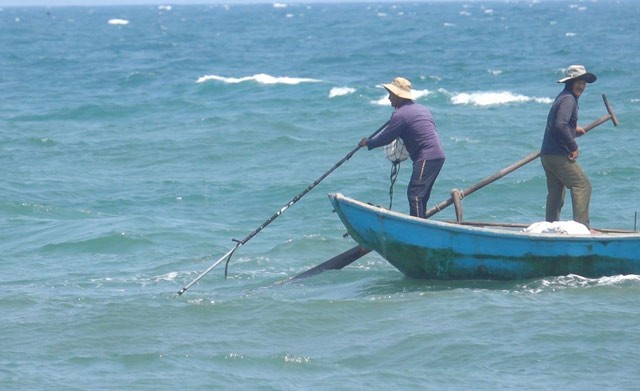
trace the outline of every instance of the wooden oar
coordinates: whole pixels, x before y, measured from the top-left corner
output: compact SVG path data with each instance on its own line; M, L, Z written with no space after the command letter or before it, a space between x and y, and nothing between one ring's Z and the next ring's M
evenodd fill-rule
M361 246L355 246L349 250L336 256L325 262L302 273L295 276L291 279L296 279L310 277L320 273L327 270L336 269L340 269L347 265L344 260L354 259L348 263L351 263L371 251Z
M327 261L292 278L293 279L303 278L315 275L327 270L336 270L341 269L354 262L361 257L372 251L360 246L356 246L334 257ZM540 152L535 152L523 159L470 187L462 191L463 196L471 194L524 165L539 157ZM428 210L425 215L425 219L432 216L453 203L453 197L451 197L436 206Z
M361 246L356 246L334 257L327 261L292 278L293 279L303 278L317 274L327 270L336 270L341 269L354 262L371 251ZM461 198L471 194L536 159L540 156L540 151L533 153L474 185L464 190L459 193ZM619 123L605 95L602 95L608 113L585 127L584 126L585 133L605 122L611 119L615 127ZM426 218L430 217L454 203L454 198L453 196L428 210L425 215Z
M336 169L353 156L361 147L359 145L355 148L339 161L330 169L317 179L303 191L281 208L262 224L242 240L233 239L236 245L199 275L192 281L176 293L181 295L213 269L221 263L226 261L225 272L225 278L227 274L227 267L232 255L239 247L243 245L256 235L294 204L302 198L306 194L316 186ZM368 137L372 138L384 129L388 125L389 121L388 121Z

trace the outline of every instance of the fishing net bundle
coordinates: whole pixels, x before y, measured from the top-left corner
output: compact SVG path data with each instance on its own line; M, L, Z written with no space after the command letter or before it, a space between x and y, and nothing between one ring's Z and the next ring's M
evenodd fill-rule
M401 162L409 158L409 154L401 138L397 138L389 144L384 147L384 154L392 163L396 164Z
M393 197L393 187L397 178L399 174L400 163L405 160L409 158L409 154L401 138L397 137L394 141L384 147L384 153L388 160L390 160L392 164L390 179L391 182L389 192L390 200L389 209L393 208L392 207Z

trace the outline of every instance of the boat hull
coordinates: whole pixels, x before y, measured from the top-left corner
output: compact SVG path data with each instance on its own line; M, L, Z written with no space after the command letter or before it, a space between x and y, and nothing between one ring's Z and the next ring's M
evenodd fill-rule
M594 278L622 274L640 274L640 233L610 233L598 235L533 234L514 229L477 227L416 218L348 198L341 194L330 194L329 198L349 233L361 246L376 251L401 272L410 278L445 280L485 279L494 280L514 280L573 274Z

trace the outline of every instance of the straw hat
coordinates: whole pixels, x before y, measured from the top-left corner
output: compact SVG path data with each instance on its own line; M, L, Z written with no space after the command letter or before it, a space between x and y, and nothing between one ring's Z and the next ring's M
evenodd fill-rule
M585 67L581 65L571 65L565 72L566 77L563 78L557 81L557 83L564 83L573 80L577 80L579 79L584 80L588 83L592 83L596 81L597 77L593 74L586 71Z
M385 89L391 93L401 98L412 100L416 99L414 98L411 90L412 86L410 81L402 77L397 77L389 84L381 84Z

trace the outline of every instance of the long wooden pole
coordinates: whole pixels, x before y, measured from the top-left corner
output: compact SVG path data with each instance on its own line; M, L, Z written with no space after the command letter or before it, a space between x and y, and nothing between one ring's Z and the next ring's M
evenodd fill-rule
M359 145L355 148L311 184L303 191L277 211L268 219L243 239L242 240L232 239L237 244L224 255L196 277L196 278L177 292L178 295L182 295L192 286L201 279L214 268L224 261L226 261L227 266L234 252L256 235L294 204L310 191L335 170L352 157L361 147ZM373 137L383 130L388 125L389 121L388 121L377 129L369 138ZM227 274L227 268L225 265L225 278Z
M293 277L293 279L304 278L315 275L327 270L334 270L341 269L354 262L361 257L372 251L360 246L356 246L348 250L315 267ZM514 171L524 165L539 157L540 153L535 152L476 184L462 191L463 196L469 195L493 182ZM451 205L454 201L453 197L448 198L426 212L425 218L430 217L439 212L443 209Z

